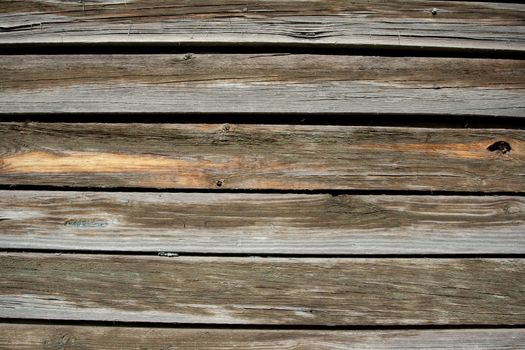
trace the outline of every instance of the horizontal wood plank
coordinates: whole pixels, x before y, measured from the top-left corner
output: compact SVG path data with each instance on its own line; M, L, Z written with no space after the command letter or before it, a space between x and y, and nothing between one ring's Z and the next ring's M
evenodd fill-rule
M369 57L355 56L272 54L173 54L169 55L14 55L1 57L0 84L0 114L96 113L322 113L383 113L406 114L504 116L525 117L525 60L409 57ZM351 120L350 115L344 117L346 121Z
M484 129L480 130L329 126L182 124L116 124L0 123L0 185L46 185L59 186L229 189L346 189L485 191L525 191L525 130Z
M128 251L203 253L304 254L525 254L525 199L518 197L396 196L298 195L289 194L167 193L109 193L75 192L0 191L0 248L30 249Z
M13 318L184 323L314 325L452 325L456 324L497 325L523 324L525 320L525 259L332 259L164 257L24 254L5 253L0 255L0 317Z
M507 50L523 51L525 47L525 5L493 2L399 0L385 1L358 0L354 1L322 0L295 1L289 0L275 1L246 0L241 2L230 0L213 1L195 0L165 1L161 0L41 1L14 0L0 2L0 45L41 44L145 43L179 45L189 44L200 45L301 45L341 47L366 47Z
M415 349L486 349L517 350L525 348L525 329L521 329L410 330L361 331L277 330L193 329L139 328L107 327L0 324L0 348L16 350L58 350L105 349L109 350L132 349L150 349L155 350L176 348L181 350L251 348L266 350L299 349L303 350L378 349L400 349L404 350Z

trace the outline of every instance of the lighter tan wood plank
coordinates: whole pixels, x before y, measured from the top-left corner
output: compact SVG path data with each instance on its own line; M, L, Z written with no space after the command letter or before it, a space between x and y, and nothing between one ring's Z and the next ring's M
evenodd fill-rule
M525 320L525 259L323 259L179 257L175 258L159 257L27 254L11 254L0 255L0 317L11 318L160 322L175 323L354 325L452 325L456 324L499 325L523 324Z
M266 45L334 47L352 47L425 48L438 49L523 51L525 47L525 5L493 2L429 1L415 1L395 0L386 2L365 0L349 1L332 0L286 1L264 1L250 0L239 2L228 0L210 2L204 0L164 1L158 0L96 1L15 1L0 1L0 44L58 44L127 43L217 45Z
M520 197L396 196L350 196L275 194L191 193L129 193L14 191L0 191L0 248L170 252L280 254L525 254L525 199Z
M230 189L350 189L478 191L483 192L506 191L525 191L525 130L485 129L481 130L323 126L180 124L118 124L0 123L0 185L45 185L62 186Z
M174 348L183 350L188 349L244 349L253 348L263 350L299 349L303 350L378 349L485 349L512 350L525 349L525 329L411 330L362 331L272 330L193 329L134 328L38 325L0 324L0 348L16 350L27 350L40 349L44 350L119 349L148 349L157 350Z
M305 113L379 113L441 115L525 116L525 61L505 59L480 59L412 57L378 57L315 55L261 54L176 54L170 55L13 55L0 57L0 114L105 113ZM345 121L352 121L352 115L340 117Z

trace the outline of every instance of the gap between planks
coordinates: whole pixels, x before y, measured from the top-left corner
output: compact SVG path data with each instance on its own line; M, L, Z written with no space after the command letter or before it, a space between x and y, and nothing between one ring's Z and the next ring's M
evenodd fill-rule
M193 124L199 123L208 124L259 124L282 125L330 125L355 126L404 127L450 129L525 129L525 119L518 117L489 117L477 115L466 116L421 114L415 115L391 114L363 114L341 113L308 114L294 113L270 113L228 114L214 113L210 114L192 113L114 113L110 114L104 113L74 113L36 114L4 114L0 112L0 122L16 122L20 123L29 122L56 123L107 123L111 124L120 123L166 124L170 123Z
M383 195L388 196L438 196L477 197L494 197L498 196L517 197L525 196L525 192L514 191L510 192L493 191L493 192L454 191L414 190L363 190L353 189L349 190L329 189L330 188L313 190L307 189L238 189L216 188L204 189L182 188L165 188L161 189L157 188L137 187L83 187L79 186L71 187L67 186L45 185L32 185L0 185L0 191L38 191L61 192L114 193L173 193L222 194L282 194L327 195L336 197L343 195L347 195L364 196L368 195L373 196Z
M115 43L111 44L101 43L90 45L76 43L66 44L61 43L35 44L0 44L0 55L113 55L117 54L136 55L181 54L260 54L277 55L288 54L350 56L415 57L442 58L487 59L502 59L521 60L525 59L525 50L487 50L481 49L443 48L396 46L360 45L286 44L263 45L255 43L226 43L222 45L198 44L179 44L175 46L171 43L161 43L143 42L145 43L123 44Z

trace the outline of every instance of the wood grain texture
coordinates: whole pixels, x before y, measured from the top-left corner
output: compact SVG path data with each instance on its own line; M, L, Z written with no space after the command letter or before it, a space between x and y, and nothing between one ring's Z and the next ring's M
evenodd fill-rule
M525 60L409 57L372 57L327 55L263 54L252 55L246 54L160 54L156 55L56 55L49 56L13 55L1 57L0 84L0 114L47 113L301 113L385 113L439 115L525 116Z
M187 193L119 193L11 191L0 191L0 248L170 252L211 253L292 254L512 254L525 254L525 199L518 197L392 196L351 196L267 194Z
M336 0L270 1L246 0L241 2L230 0L210 1L200 0L165 1L161 0L43 1L14 0L0 2L0 44L48 44L137 43L181 45L185 44L212 45L293 45L369 47L511 50L521 51L525 50L525 5L491 2L483 3L452 1L416 1L394 0L388 2L363 0L347 1Z
M122 124L0 123L0 185L51 185L62 186L233 189L352 189L500 191L525 191L525 130L486 129L482 130L325 126L182 124Z
M110 256L29 254L5 253L0 255L0 317L13 318L158 322L179 323L314 325L500 325L523 324L525 320L525 259L335 259L246 258Z
M274 330L195 329L134 328L37 325L0 324L0 348L16 350L65 350L106 349L110 350L131 349L151 350L178 349L183 350L210 349L247 349L251 348L263 350L314 350L323 349L327 350L398 349L402 350L417 349L453 350L462 349L485 349L514 350L525 349L525 329L515 329L415 330L360 331Z

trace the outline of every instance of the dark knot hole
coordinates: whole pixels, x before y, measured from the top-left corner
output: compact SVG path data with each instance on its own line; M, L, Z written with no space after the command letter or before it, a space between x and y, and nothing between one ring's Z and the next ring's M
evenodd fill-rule
M504 141L498 141L487 147L487 151L488 150L492 152L496 152L497 151L503 154L510 152L512 148L511 147L509 143Z

